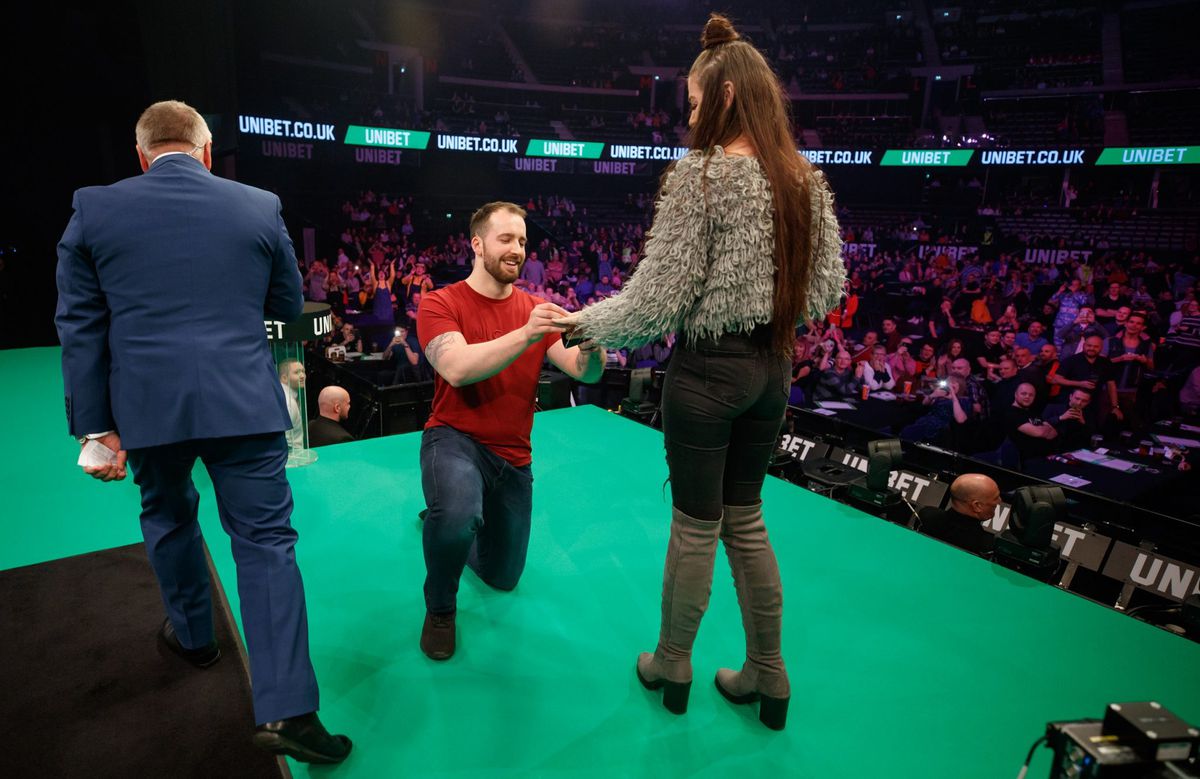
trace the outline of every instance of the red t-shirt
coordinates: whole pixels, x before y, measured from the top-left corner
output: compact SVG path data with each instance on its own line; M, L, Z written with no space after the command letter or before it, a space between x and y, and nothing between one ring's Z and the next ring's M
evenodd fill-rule
M456 389L435 372L435 391L431 415L425 427L448 426L466 434L514 466L524 466L531 463L530 435L539 378L546 352L561 336L552 333L529 347L518 358L497 374L485 380ZM533 308L544 301L515 288L508 298L497 300L481 295L463 281L426 294L422 299L417 318L417 336L422 349L434 338L448 332L462 332L468 344L490 341L525 325Z

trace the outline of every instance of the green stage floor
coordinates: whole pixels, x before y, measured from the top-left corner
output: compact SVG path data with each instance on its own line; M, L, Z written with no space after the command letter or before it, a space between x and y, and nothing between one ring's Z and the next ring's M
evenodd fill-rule
M765 488L767 520L783 571L786 604L784 649L794 689L787 731L767 732L747 707L730 707L710 684L717 666L740 663L743 636L727 564L719 558L712 601L695 650L696 683L687 715L671 716L633 678L635 654L654 647L669 511L660 433L590 406L539 414L534 423L535 499L529 565L515 593L493 593L467 573L459 597L459 653L448 663L429 662L420 652L423 568L417 513L422 507L416 433L321 449L317 464L291 472L315 666L322 688L322 717L330 727L353 736L356 750L344 766L332 769L292 765L295 774L346 777L726 776L748 774L819 778L966 779L1013 776L1048 720L1100 717L1107 702L1155 699L1192 724L1200 724L1200 646L773 478ZM0 570L138 541L136 486L93 482L74 467L77 447L65 433L56 349L0 352L0 402L15 430L0 470L4 502ZM235 573L206 477L200 469L201 522L236 613ZM1050 753L1039 750L1030 779L1047 776ZM0 626L19 638L19 626Z

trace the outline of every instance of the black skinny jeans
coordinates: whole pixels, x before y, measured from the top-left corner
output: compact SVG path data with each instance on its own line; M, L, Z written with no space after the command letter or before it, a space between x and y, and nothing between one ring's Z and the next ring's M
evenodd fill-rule
M727 333L717 338L680 344L668 367L662 402L663 423L673 502L676 509L697 519L716 521L722 517L723 505L748 506L759 503L762 485L782 426L790 388L790 357L772 352L766 344L770 330L768 325L757 327L753 335Z

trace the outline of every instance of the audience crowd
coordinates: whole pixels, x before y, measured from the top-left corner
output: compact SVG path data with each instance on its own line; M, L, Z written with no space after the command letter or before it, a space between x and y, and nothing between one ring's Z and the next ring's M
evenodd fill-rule
M857 403L856 421L886 433L973 453L1035 457L1076 448L1096 434L1141 429L1154 420L1195 414L1199 400L1200 313L1198 255L1160 257L1145 251L1107 250L1059 265L1027 262L997 241L972 254L954 250L960 236L915 220L862 226L843 210L848 282L842 305L823 320L799 327L794 358L792 403L802 406L838 401L887 400L878 404ZM416 340L415 322L422 295L466 276L473 256L468 235L423 226L412 197L366 191L341 205L342 227L333 257L315 260L305 271L307 299L331 303L336 325L322 345L381 356L397 382L426 380L433 376ZM630 194L619 214L595 214L565 196L539 195L522 203L543 237L530 243L518 286L571 312L618 292L637 264L652 204L647 194ZM610 353L611 367L662 367L671 355L672 339L635 350Z

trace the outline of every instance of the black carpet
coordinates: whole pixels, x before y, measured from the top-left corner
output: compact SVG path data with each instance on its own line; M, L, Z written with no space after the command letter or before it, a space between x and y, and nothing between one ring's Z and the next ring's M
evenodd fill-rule
M200 671L159 646L155 638L165 616L157 586L142 545L137 544L0 572L0 777L281 777L280 763L251 744L254 722L248 676L236 632L219 587L214 587L214 622L223 657L214 666Z

